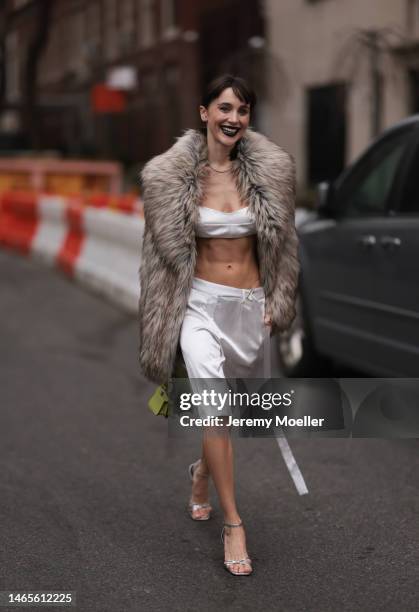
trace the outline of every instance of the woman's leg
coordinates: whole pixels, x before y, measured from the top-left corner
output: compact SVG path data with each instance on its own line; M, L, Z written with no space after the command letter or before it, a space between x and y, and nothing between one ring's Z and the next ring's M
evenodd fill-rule
M222 433L219 428L206 428L203 440L203 456L206 462L201 462L202 469L208 469L213 479L218 495L224 518L224 523L240 523L241 519L237 509L234 488L234 471L232 439L226 426ZM225 551L225 560L240 559L247 557L246 541L244 528L226 528L224 533ZM249 573L250 566L246 564L235 564L231 566L231 571Z
M188 376L191 382L193 392L199 393L201 389L200 381L208 379L217 379L223 377L222 366L224 359L212 321L202 308L202 304L207 298L206 294L201 295L196 290L192 290L190 296L187 309L180 333L180 345ZM191 501L198 504L208 502L208 491L209 469L203 448L201 460L195 467L193 476ZM193 510L194 517L199 518L208 513L208 508Z
M210 474L205 459L201 459L200 463L196 463L193 473L191 499L191 503L203 504L208 503L208 487ZM210 508L206 507L207 508L197 508L193 510L193 518L198 519L208 514Z
M220 391L224 390L225 378L223 367L225 360L224 352L221 345L219 328L201 305L206 295L200 296L198 292L192 289L180 335L180 343L189 379L199 385L199 381L211 380L210 388L214 386L215 380L223 387ZM199 503L208 500L208 474L212 475L226 523L239 523L241 519L237 510L234 491L233 456L232 441L227 427L206 429L204 433L202 460L195 471L196 475L193 485L193 499ZM224 533L225 560L242 559L247 556L244 528L227 528ZM250 567L245 564L236 564L229 568L234 572L249 572ZM193 390L200 392L199 388Z

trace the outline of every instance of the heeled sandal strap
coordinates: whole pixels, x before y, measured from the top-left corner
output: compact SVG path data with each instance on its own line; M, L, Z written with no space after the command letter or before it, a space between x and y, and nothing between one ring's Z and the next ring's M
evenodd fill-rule
M188 506L190 510L194 511L199 509L210 508L210 503L189 503L189 506Z
M226 527L230 527L234 528L237 527L241 527L243 526L243 522L241 520L240 523L235 524L229 523L224 523L223 526L221 533L221 540L223 544L224 542L224 535L225 529Z
M251 563L252 563L250 558L247 557L239 560L230 560L224 561L224 565L229 566L227 565L239 564L243 565L246 564L251 565Z
M196 470L202 461L202 459L198 459L197 461L189 465L188 470L189 476L191 481L193 482L193 478ZM210 477L209 473L205 473L207 474L200 474L199 477L203 479L206 479Z
M189 465L188 470L191 482L192 480L193 482L193 475L195 470L197 466L200 462L202 460L198 459L197 461Z

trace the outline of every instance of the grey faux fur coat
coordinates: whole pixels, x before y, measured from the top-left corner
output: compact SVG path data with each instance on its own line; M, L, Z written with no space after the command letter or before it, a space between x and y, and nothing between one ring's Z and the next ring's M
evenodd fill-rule
M208 169L206 137L198 130L187 130L168 151L155 157L146 164L141 174L145 221L141 263L139 272L141 291L139 306L140 365L145 377L160 384L166 382L171 376L178 348L179 336L194 273L197 254L194 226L197 220L199 203L202 199L202 181ZM261 134L248 129L238 145L236 158L233 162L233 171L241 198L247 202L256 219L259 269L266 297L266 312L271 312L275 330L282 331L289 327L295 315L295 298L299 268L297 252L297 238L294 221L295 191L295 164L291 156Z

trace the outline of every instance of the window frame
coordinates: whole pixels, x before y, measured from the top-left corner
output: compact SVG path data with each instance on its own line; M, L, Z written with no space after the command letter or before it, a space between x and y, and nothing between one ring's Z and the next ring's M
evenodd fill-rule
M380 217L392 215L399 204L398 199L400 195L400 180L404 165L411 154L412 150L417 142L417 131L419 127L419 122L414 124L409 124L401 126L397 129L392 131L371 145L348 169L334 184L332 208L334 216L338 219L364 219ZM347 197L348 192L353 191L355 185L359 185L361 181L365 179L372 170L366 169L366 165L371 162L378 150L385 148L389 142L397 140L404 135L407 140L407 144L400 157L397 163L395 172L392 184L387 194L383 208L379 211L359 212L359 214L347 214L349 200ZM390 207L390 202L394 202L394 205ZM339 203L344 198L344 204Z
M397 193L396 206L392 209L391 214L396 215L399 217L415 217L419 216L419 205L417 211L406 211L402 210L403 192L408 180L409 173L415 171L413 166L415 158L419 160L419 122L415 129L416 134L410 145L408 154L403 161L404 163L404 167L400 169L396 187L397 189ZM419 195L419 188L418 193Z

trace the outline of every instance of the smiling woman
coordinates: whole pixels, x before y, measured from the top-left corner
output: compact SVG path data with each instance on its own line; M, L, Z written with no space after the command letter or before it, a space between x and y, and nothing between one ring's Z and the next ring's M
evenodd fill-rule
M203 97L199 112L205 127L200 131L190 130L168 151L150 161L142 171L145 224L141 270L140 327L140 362L145 374L152 380L164 382L172 375L176 356L182 357L194 394L215 387L227 391L229 378L268 378L270 333L287 329L295 316L294 302L298 276L297 243L294 221L295 169L291 156L265 137L251 130L249 124L257 98L248 84L239 77L224 75L210 84ZM208 409L198 408L200 417L217 416L224 420L221 425L204 427L202 457L188 468L193 488L188 508L191 519L203 521L210 518L211 508L208 498L208 479L213 478L224 516L223 539L225 550L224 567L233 575L249 575L253 569L247 553L244 528L236 504L234 489L233 452L230 431L231 410L212 405Z
M227 75L213 81L204 94L200 108L201 120L206 124L203 130L209 142L215 143L219 137L221 143L229 147L236 145L249 124L251 110L253 111L256 104L256 95L243 79ZM233 159L236 151L232 150L229 158Z
M212 137L215 139L220 135L218 130L221 130L222 134L229 139L234 138L243 132L249 123L250 111L250 105L241 101L236 95L231 87L221 93L216 103L213 107L211 112L204 106L201 107L201 119L207 123L207 129L209 129Z

